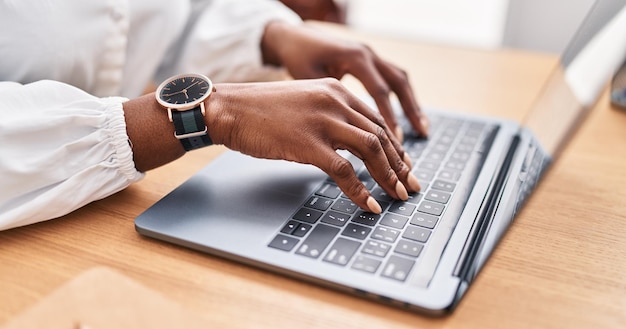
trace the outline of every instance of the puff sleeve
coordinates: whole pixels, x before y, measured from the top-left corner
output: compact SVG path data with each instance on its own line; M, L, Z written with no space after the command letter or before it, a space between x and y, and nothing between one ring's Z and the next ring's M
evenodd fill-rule
M62 216L88 203L110 195L141 179L144 175L135 169L131 148L128 141L122 104L126 99L118 97L98 98L72 86L59 82L46 80L24 85L12 82L0 82L0 217L0 230L29 224Z

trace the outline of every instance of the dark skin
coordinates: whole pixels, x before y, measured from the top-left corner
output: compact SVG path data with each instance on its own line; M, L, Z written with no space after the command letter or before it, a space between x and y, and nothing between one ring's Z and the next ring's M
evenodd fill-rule
M259 158L282 159L317 166L329 175L347 196L362 208L380 214L380 207L357 177L350 163L334 151L341 149L347 150L363 160L371 175L388 194L394 198L406 200L409 192L417 192L420 188L418 181L410 171L411 165L397 137L398 131L389 100L391 91L397 95L407 117L417 132L427 136L427 122L416 101L403 71L377 57L370 49L362 45L324 38L320 33L302 26L289 26L284 23L274 22L267 25L261 45L265 63L284 66L294 78L302 80L261 83L215 84L216 91L205 101L207 112L205 119L211 139L217 144L222 144L231 149ZM136 168L140 171L147 171L175 160L186 153L173 134L173 126L167 117L166 112L151 93L124 103L128 135L132 143ZM380 113L373 110L345 88L338 80L345 74L351 74L360 80L376 101Z
M281 0L281 2L299 15L304 20L315 20L339 23L345 23L345 12L343 8L337 4L336 4L334 0Z

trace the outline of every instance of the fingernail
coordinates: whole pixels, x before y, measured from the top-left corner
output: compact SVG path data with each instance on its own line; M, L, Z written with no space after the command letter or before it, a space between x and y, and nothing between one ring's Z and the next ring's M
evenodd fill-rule
M396 183L395 190L398 196L401 200L408 200L408 193L404 185L399 181Z
M379 214L382 212L382 209L378 202L371 196L369 196L366 203L369 209L372 213Z
M413 167L412 161L411 160L407 153L405 151L404 155L403 160L405 164L410 168L408 169L412 169Z
M403 138L404 136L402 128L399 126L397 126L395 130L395 132L396 136L400 143L404 142L403 141Z
M407 178L407 182L408 184L410 189L415 192L419 192L421 189L421 185L420 185L418 180L414 174L410 172Z

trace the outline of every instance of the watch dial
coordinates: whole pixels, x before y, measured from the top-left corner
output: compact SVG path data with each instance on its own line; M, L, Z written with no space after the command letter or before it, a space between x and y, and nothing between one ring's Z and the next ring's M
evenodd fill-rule
M191 103L200 99L208 93L210 86L208 81L194 76L184 76L175 79L166 84L160 91L159 98L164 101L171 104L184 104Z

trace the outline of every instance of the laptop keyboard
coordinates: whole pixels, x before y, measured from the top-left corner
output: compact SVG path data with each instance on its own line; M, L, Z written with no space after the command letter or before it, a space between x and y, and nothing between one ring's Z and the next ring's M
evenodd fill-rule
M380 215L364 211L347 198L329 177L293 215L267 246L288 252L398 281L405 281L429 249L429 243L436 234L451 234L450 230L437 230L441 220L459 185L467 180L460 180L466 172L467 166L473 152L487 142L486 136L495 129L493 125L440 116L430 116L431 124L430 138L426 139L408 136L403 144L414 164L413 172L422 186L421 192L410 194L408 201L394 200L373 180L362 163L353 161L359 177L384 210Z

